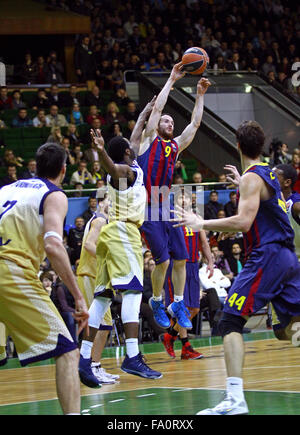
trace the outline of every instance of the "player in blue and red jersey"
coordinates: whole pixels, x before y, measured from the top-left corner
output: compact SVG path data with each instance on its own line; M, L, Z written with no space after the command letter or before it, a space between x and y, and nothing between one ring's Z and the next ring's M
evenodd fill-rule
M231 217L215 220L204 220L199 216L178 209L180 223L174 225L187 225L195 230L203 229L224 232L243 232L246 246L247 261L230 289L223 311L223 316L218 326L223 337L225 361L227 373L226 398L214 408L203 410L198 414L219 415L232 415L248 413L248 407L244 397L242 372L244 357L244 351L242 330L248 318L271 301L278 320L273 327L276 337L283 340L291 340L295 346L299 346L298 336L293 329L293 324L300 320L300 267L294 248L294 232L290 224L278 179L273 170L266 164L261 162L260 157L265 139L263 129L254 121L245 121L239 127L236 134L242 165L245 169L239 183L239 201L237 214Z
M200 309L200 291L199 268L199 251L201 251L206 258L208 264L207 269L210 271L209 278L213 275L214 264L209 245L207 240L205 231L201 231L197 232L185 226L180 228L182 232L184 239L188 255L186 266L186 280L184 290L184 302L189 311L191 320L197 315ZM175 359L174 344L178 334L182 343L182 348L181 359L199 359L203 357L202 354L193 349L188 339L187 329L182 327L176 323L168 329L168 331L164 334L162 342L168 354ZM165 305L167 306L173 302L174 298L174 289L171 278L172 272L173 261L171 260L166 276L164 287L165 293ZM181 193L176 196L175 203L185 207L188 211L192 209L192 199L190 195Z
M143 134L143 138L140 146L139 155L137 160L144 173L144 181L148 196L148 204L145 221L141 229L142 235L152 253L156 266L152 274L153 297L148 300L157 322L161 327L167 328L171 325L162 302L162 291L171 256L173 260L172 279L174 286L174 301L168 308L169 313L176 318L180 325L190 329L192 325L188 317L188 312L183 302L183 296L186 274L185 267L187 253L182 232L174 228L169 221L170 215L170 202L169 195L175 164L179 154L191 143L200 125L203 113L204 95L210 83L207 79L202 78L198 81L195 105L190 123L179 136L173 139L174 127L173 117L162 113L170 91L177 80L183 77L185 73L181 71L182 63L178 63L173 68L169 78L156 99L155 103Z

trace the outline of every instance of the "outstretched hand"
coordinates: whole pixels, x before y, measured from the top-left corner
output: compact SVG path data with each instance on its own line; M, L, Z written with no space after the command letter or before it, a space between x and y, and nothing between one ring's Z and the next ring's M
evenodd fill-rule
M232 183L236 186L239 186L241 177L237 169L234 165L225 165L224 169L230 172L230 173L226 175L227 182L228 181Z
M178 62L180 63L175 64L171 72L170 78L176 81L183 77L187 73L184 71L182 71L182 69L184 65L182 62Z
M197 86L197 94L200 95L204 95L206 92L209 86L211 86L211 82L206 78L203 77L198 81Z
M150 102L147 103L142 112L145 117L146 119L152 111L153 108L156 100L156 95L155 95Z
M101 130L99 129L95 130L91 129L90 132L91 138L93 142L96 146L99 151L103 151L104 149L104 143L105 143L101 133Z
M183 226L187 226L192 229L192 230L197 231L201 230L203 227L204 220L198 215L190 211L185 210L181 207L176 205L175 210L171 210L171 212L173 212L175 216L172 220L170 221L175 223L174 228L180 227Z

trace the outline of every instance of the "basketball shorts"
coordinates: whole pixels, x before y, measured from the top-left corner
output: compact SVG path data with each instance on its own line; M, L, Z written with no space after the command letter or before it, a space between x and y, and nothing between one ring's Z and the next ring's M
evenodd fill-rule
M95 284L95 280L96 279L91 276L85 275L78 275L77 278L78 285L84 297L87 304L87 307L91 307L90 306L94 298ZM112 328L112 319L111 310L109 307L105 314L101 324L99 328L99 330L111 330Z
M184 302L186 307L195 308L200 308L200 288L199 271L199 267L198 263L190 262L186 262L186 281L184 291ZM165 305L167 306L171 304L174 300L174 290L171 278L172 272L172 262L169 267L167 272L164 286L165 294Z
M97 273L95 285L95 297L101 294L105 289L118 290L130 290L143 291L143 261L141 235L136 225L129 222L114 221L106 225L102 228L97 247L96 255L97 257Z
M73 340L63 320L48 294L44 289L34 270L25 269L10 261L1 259L0 262L0 274L1 278L0 287L0 320L7 328L16 348L21 365L24 366L30 363L58 356L78 348L78 345Z
M289 322L292 316L296 316L300 315L300 266L296 254L289 249L277 243L271 243L258 248L253 251L242 270L236 278L230 290L224 306L224 311L235 315L250 316L264 307L267 303L271 302L278 317L286 326Z
M6 345L7 337L5 325L2 323L0 323L0 364L1 366L1 361L3 361L5 360L7 356L6 351Z
M156 221L146 220L140 228L141 234L148 248L151 252L154 260L156 264L160 264L171 258L175 260L184 260L188 259L188 254L182 229L173 227L174 224L168 220L164 221Z

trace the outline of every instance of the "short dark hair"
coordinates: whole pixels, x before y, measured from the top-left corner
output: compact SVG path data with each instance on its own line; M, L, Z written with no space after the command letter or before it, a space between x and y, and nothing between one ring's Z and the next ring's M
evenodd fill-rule
M296 169L290 164L279 164L275 167L281 171L285 180L290 179L291 179L291 187L292 189L297 180L298 176Z
M262 127L255 121L243 121L239 126L236 132L236 137L238 142L240 146L241 152L248 157L253 158L257 158L262 152L265 140L265 136Z
M130 147L129 141L128 141L122 137L118 136L116 136L109 141L108 146L108 154L111 159L116 163L120 163L124 160L124 156L126 149L129 149Z
M57 177L66 161L66 154L65 150L61 145L54 143L45 143L39 147L36 153L37 172L37 176L43 178L51 178L53 179Z

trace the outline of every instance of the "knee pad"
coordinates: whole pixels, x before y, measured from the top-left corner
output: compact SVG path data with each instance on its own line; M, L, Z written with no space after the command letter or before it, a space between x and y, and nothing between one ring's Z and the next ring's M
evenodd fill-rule
M89 309L89 319L88 323L90 327L96 328L98 329L100 325L107 310L111 304L111 299L102 297L95 297Z
M139 323L140 306L141 304L142 297L142 293L140 292L135 292L127 291L122 294L122 298L121 317L123 324L128 323Z
M242 334L242 331L247 320L243 317L223 312L223 315L219 323L219 330L222 337L224 338L224 336L229 334L232 332L236 332Z

